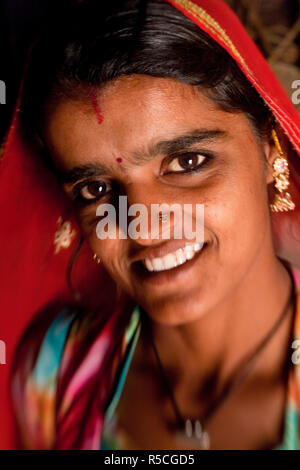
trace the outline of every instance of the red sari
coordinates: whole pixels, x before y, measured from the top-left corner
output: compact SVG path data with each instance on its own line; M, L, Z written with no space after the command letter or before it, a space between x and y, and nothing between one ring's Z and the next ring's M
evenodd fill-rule
M43 166L39 156L23 138L18 117L19 99L7 138L0 166L0 198L1 218L0 239L3 252L0 263L1 295L0 339L6 343L6 365L0 365L0 405L1 409L0 430L0 449L16 448L16 438L9 385L13 359L19 340L25 329L38 312L43 311L42 323L46 326L39 328L40 338L36 338L38 345L49 323L49 317L53 318L63 304L76 304L77 300L66 282L68 265L81 233L77 225L69 203L54 179ZM292 148L288 156L291 170L291 193L297 209L290 213L272 214L274 233L278 255L300 267L300 252L299 248L300 232L300 159L300 117L264 58L232 11L220 0L166 0L206 32L230 54L272 111L286 138L290 141ZM106 332L110 339L109 353L121 354L120 336L116 334L116 327L121 336L126 324L124 312L131 302L113 304L110 299L114 297L115 286L99 266L93 262L91 251L86 245L81 253L74 273L73 282L75 289L81 293L81 304L90 309L97 309L101 313L96 321L100 332L105 318L111 318ZM71 430L66 441L62 432L54 445L58 448L80 448L80 437L73 426L74 422L95 422L94 413L101 413L101 402L89 408L91 415L85 416L85 408L81 403L72 419L68 415L60 428ZM106 364L106 370L99 370L85 391L86 404L92 399L108 377L112 377L113 360ZM59 400L63 401L63 395L69 384L75 371L74 364L69 364L60 376ZM101 426L94 426L94 432L100 434ZM102 287L103 296L99 299L99 286ZM93 339L95 345L99 339L96 334ZM97 434L91 440L97 443Z

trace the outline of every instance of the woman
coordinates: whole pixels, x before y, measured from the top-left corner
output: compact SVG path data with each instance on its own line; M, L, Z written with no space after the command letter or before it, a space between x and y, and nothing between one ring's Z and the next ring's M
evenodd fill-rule
M22 339L16 355L12 379L13 404L17 416L20 447L35 449L248 449L299 448L298 411L300 405L297 361L292 355L299 333L299 310L296 291L297 239L297 186L300 145L299 118L266 63L233 14L220 0L122 1L106 7L87 0L79 5L73 16L33 51L21 105L22 139L35 143L35 150L45 161L30 163L33 180L42 164L54 172L73 205L80 229L104 278L92 291L102 302L101 308L79 308L79 304L64 308L56 307L35 320ZM119 212L118 197L126 195L129 207L137 202L149 209L154 204L191 204L192 220L196 221L195 204L204 204L203 244L193 240L157 237L134 238L119 236L123 229L119 224L117 238L98 239L99 207L111 203ZM70 245L76 234L71 223L62 216L54 241L53 258ZM85 265L79 270L82 277L89 276L90 269ZM55 269L49 254L48 272ZM54 215L59 202L52 198ZM110 278L116 287L106 286ZM76 289L84 298L78 281Z

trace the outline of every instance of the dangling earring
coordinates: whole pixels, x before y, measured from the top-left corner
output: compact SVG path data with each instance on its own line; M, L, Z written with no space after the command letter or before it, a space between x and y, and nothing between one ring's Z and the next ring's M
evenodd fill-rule
M276 158L273 164L273 177L275 181L275 187L280 192L276 194L273 202L270 206L272 212L280 212L287 211L295 209L295 205L290 194L291 193L286 192L290 184L289 179L289 171L288 162L283 152L275 129L272 129L272 136L276 147L279 153L279 157Z
M101 260L99 256L95 253L93 257L94 261L98 264L102 263L101 262Z

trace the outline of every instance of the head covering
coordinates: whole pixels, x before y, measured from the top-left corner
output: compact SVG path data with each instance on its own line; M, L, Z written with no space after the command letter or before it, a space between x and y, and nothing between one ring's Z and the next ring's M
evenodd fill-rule
M19 98L5 145L0 167L0 202L1 216L0 239L3 252L0 261L1 299L0 338L7 344L7 366L1 366L0 401L1 410L0 431L0 448L15 448L15 438L13 430L12 410L6 405L10 402L9 379L13 355L22 333L29 322L39 311L49 311L52 318L59 310L58 305L74 304L76 301L66 282L68 265L80 236L80 230L77 225L69 202L58 186L54 177L44 167L39 156L23 138L18 117L20 102ZM101 409L106 397L98 393L112 376L114 364L104 360L90 368L85 378L85 390L81 389L80 375L83 371L83 364L100 351L121 354L124 348L124 343L117 344L126 322L122 304L111 304L115 287L100 267L93 262L92 252L85 245L79 257L74 276L74 284L82 296L82 302L92 310L96 307L104 313L95 320L98 327L105 325L98 337L97 330L86 328L90 333L89 351L80 363L82 367L75 372L74 365L70 363L71 352L80 358L83 350L76 335L85 319L81 318L71 327L69 347L64 355L63 365L60 371L58 394L55 403L47 400L39 404L40 410L55 407L59 409L56 442L53 437L54 425L53 417L45 423L43 429L35 428L35 448L97 448L101 426ZM266 61L235 15L222 0L166 0L194 22L229 53L272 111L283 133L290 143L289 159L291 172L291 185L290 190L297 209L290 213L272 214L274 235L279 255L296 265L300 266L300 252L297 244L300 239L300 159L300 117ZM81 391L83 396L81 403L76 403L70 415L68 397L74 398ZM67 328L72 324L72 308L63 314L62 324ZM86 423L86 433L77 423ZM32 362L38 351L33 351L31 358ZM112 310L107 323L103 320ZM103 295L98 294L101 285ZM40 328L41 337L44 330Z

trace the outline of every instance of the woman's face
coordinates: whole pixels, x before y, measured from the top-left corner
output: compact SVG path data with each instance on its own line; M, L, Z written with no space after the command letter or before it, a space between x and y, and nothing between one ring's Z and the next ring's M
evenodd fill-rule
M264 252L270 251L271 239L269 225L267 185L273 179L263 153L270 159L272 151L268 144L259 143L244 113L225 113L193 87L168 79L138 75L120 79L106 86L97 97L97 106L89 100L77 102L67 101L58 105L50 115L45 132L45 139L56 164L65 179L64 190L75 199L79 221L92 250L100 256L103 265L117 284L141 305L154 320L165 324L174 325L192 321L214 308L232 295L238 284L247 282L247 275L258 263ZM151 210L151 204L192 204L194 219L196 204L204 204L204 245L200 251L191 250L190 259L184 262L185 245L192 240L159 237L146 239L119 238L102 240L97 237L96 228L99 218L96 214L98 206L105 203L116 204L120 195L127 196L128 206L139 202ZM174 267L174 258L171 254L184 264Z

